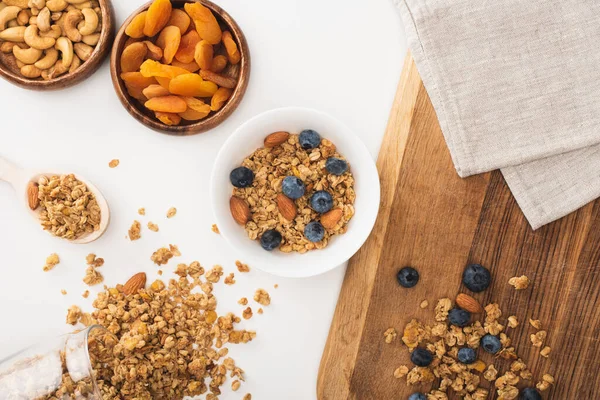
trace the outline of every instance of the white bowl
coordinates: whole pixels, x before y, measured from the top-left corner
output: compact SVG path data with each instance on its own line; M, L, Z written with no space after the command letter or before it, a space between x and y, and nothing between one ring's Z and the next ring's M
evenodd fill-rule
M290 107L268 111L251 119L238 128L228 139L220 150L213 168L211 179L211 197L213 210L220 233L239 255L240 259L253 267L275 275L286 277L307 277L324 273L342 264L355 254L366 240L374 225L378 212L380 200L380 187L378 173L374 162L369 152L362 142L347 126L325 113L305 108ZM326 249L310 251L304 254L293 253L283 253L277 250L270 252L263 250L259 242L248 239L245 229L236 223L230 213L229 202L233 188L229 179L230 171L241 165L242 160L263 145L264 138L269 134L276 131L300 132L305 129L314 129L323 137L333 142L341 154L349 161L355 180L355 214L349 223L347 233L332 237Z

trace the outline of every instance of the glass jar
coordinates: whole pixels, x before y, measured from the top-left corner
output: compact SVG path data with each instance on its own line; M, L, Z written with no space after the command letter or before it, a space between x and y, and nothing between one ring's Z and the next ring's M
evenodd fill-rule
M113 359L113 349L118 340L101 325L94 325L74 333L61 336L49 341L27 348L5 359L0 361L0 400L102 400L96 380L97 374L92 366L109 365Z

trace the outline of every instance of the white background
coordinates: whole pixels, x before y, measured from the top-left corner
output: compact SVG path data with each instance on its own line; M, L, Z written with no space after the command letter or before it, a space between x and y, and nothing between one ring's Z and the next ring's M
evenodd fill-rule
M82 246L67 243L47 235L25 212L9 185L0 182L0 359L33 342L70 331L71 327L65 324L66 308L75 303L90 311L92 298L101 287L92 288L90 299L83 300L85 256L92 251L107 261L101 271L109 285L123 282L134 273L145 271L153 281L158 269L149 259L154 250L171 242L178 245L182 253L179 262L199 261L206 267L221 263L227 273L235 271L237 282L234 286L216 285L220 312L233 311L242 314L237 299L251 296L259 286L271 292L272 305L242 325L257 332L257 339L250 344L229 347L239 365L246 370L247 381L236 394L226 390L221 399L239 399L249 391L255 399L314 399L318 367L344 273L343 266L316 278L294 280L272 277L253 269L250 274L238 274L233 262L238 258L221 237L211 232L212 217L207 192L211 168L218 149L236 127L259 112L282 106L307 106L327 112L354 129L376 158L381 142L406 51L404 34L398 14L389 0L220 0L216 1L234 17L246 33L252 56L252 72L248 91L238 110L222 125L207 133L183 138L161 135L142 126L123 109L113 90L107 60L95 75L73 88L51 93L24 91L0 79L0 155L24 167L71 170L93 181L105 194L112 210L112 221L106 234L98 242ZM134 218L145 224L150 220L160 225L159 234L144 230L142 239L132 243L124 237ZM117 27L142 2L122 0L114 2ZM41 271L47 255L57 252L62 261L51 273ZM178 207L177 217L167 220L165 214L170 206ZM117 169L109 169L107 163L115 157L122 162ZM177 263L173 261L164 268L166 278ZM137 216L138 207L146 207L147 217ZM69 292L65 297L59 292L63 288Z

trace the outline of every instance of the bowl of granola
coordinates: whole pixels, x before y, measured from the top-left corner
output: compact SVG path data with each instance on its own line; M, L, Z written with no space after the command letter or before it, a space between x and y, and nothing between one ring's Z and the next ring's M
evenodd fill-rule
M345 125L327 114L307 108L289 107L268 111L253 118L238 128L228 139L221 149L214 164L211 180L211 200L219 232L242 258L257 268L272 274L287 277L306 277L321 274L342 264L358 251L371 232L379 209L380 193L379 176L372 156L359 138Z

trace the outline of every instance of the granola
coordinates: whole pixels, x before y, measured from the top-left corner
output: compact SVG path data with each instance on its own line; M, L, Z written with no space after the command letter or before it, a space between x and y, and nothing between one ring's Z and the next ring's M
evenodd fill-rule
M53 269L56 265L60 263L60 261L59 256L55 253L52 254L46 258L46 262L44 267L43 268L43 272L47 272Z
M329 174L325 167L327 159L331 157L343 159L336 149L335 145L328 140L322 139L318 147L308 150L303 149L299 143L299 134L290 134L286 141L273 147L262 147L242 161L242 166L254 171L254 179L251 186L243 188L233 188L233 195L248 204L251 217L244 225L248 236L252 240L258 240L267 230L275 230L281 234L282 240L279 248L283 253L295 252L304 253L311 250L327 247L331 236L346 233L348 223L353 216L355 196L353 175L349 170L340 175ZM322 216L308 205L313 192L326 190L333 198L333 210L338 209L338 218L326 227L323 239L316 243L308 240L303 233L308 222L322 220ZM306 189L305 194L293 202L298 211L291 220L286 219L280 212L276 198L282 191L282 181L288 176L294 176L302 180Z
M513 286L517 290L522 290L526 289L529 285L530 281L527 276L523 275L519 277L513 277L509 279L508 283Z
M110 161L108 165L109 165L110 168L115 168L119 165L120 161L118 159L114 159Z
M237 268L240 273L246 273L250 271L250 269L248 265L243 263L238 260L237 259L235 263Z
M227 285L232 285L236 283L235 279L234 278L234 273L230 273L229 275L225 277L224 282Z
M176 215L177 211L178 210L174 207L171 207L167 212L166 216L168 217L166 218L172 218Z
M254 300L260 304L264 306L269 306L271 301L269 293L266 290L262 289L257 289L254 295Z
M144 207L138 209L138 214L142 216L144 216L146 212Z
M159 229L158 225L150 221L149 221L147 225L148 229L154 232L158 232L159 230Z
M139 221L135 220L134 220L128 232L129 239L132 241L140 239L141 235L141 225Z
M41 208L40 219L42 227L58 237L70 240L74 240L100 229L101 211L95 197L84 183L80 181L72 174L58 176L54 175L49 177L41 176L38 180L39 191L38 196Z
M220 232L217 225L216 224L212 224L211 229L214 233L219 234L220 234Z
M386 343L389 344L393 342L396 338L397 337L397 333L395 329L393 328L388 328L384 333L384 338Z

